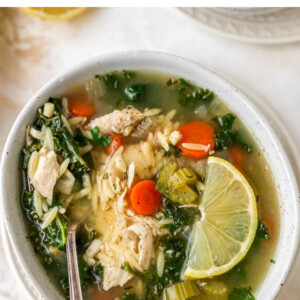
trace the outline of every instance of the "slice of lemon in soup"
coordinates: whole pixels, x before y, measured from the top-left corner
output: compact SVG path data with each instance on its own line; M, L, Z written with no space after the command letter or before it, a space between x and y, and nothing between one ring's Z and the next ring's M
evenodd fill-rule
M183 275L190 278L204 278L219 275L226 272L235 266L247 253L255 237L257 226L257 215L256 198L250 185L241 173L230 163L222 159L214 157L209 157L207 165L207 173L204 192L201 201L200 208L202 216L200 221L195 224L193 230L188 261Z

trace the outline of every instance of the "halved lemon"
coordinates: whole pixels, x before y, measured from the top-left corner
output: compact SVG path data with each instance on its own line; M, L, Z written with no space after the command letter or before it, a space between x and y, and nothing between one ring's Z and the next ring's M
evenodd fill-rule
M189 256L184 275L189 278L205 278L219 275L226 272L232 268L245 257L255 237L257 226L257 215L256 198L250 185L241 173L230 163L222 159L214 157L208 157L207 173L204 192L201 200L200 209L202 215L200 220L194 225Z
M61 21L69 19L74 17L78 15L83 12L86 8L82 7L21 7L22 10L27 13L40 18L52 21Z

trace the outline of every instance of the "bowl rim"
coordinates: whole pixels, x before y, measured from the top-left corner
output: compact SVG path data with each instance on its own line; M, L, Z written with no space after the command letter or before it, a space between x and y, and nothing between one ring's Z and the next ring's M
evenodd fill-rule
M285 262L281 269L281 273L278 277L278 282L272 284L272 291L263 289L266 281L266 277L257 291L258 296L264 295L264 300L269 299L273 299L278 293L291 268L292 263L297 252L299 241L299 221L300 205L297 200L299 193L297 182L291 165L283 147L277 136L270 125L265 118L249 99L231 84L221 77L208 69L197 63L187 59L174 55L162 52L138 50L132 51L125 51L106 54L96 56L83 61L69 68L43 85L37 92L28 102L22 110L15 121L8 136L2 155L0 175L1 209L6 229L9 239L13 245L13 249L19 260L24 272L28 277L30 281L34 282L33 276L30 272L28 262L24 257L22 253L22 248L16 239L16 233L12 222L6 216L10 214L9 207L9 198L5 190L7 185L6 171L11 160L7 154L14 151L14 138L18 130L24 126L24 119L31 115L35 115L36 111L32 111L32 107L39 103L47 102L47 98L41 99L43 95L55 90L55 87L62 83L66 78L71 80L76 75L80 76L96 66L100 66L104 63L114 65L114 63L126 59L133 62L137 61L142 62L147 66L141 69L150 70L155 65L153 69L165 73L168 65L170 70L174 70L169 74L183 73L184 68L187 72L203 74L207 76L207 80L220 87L220 92L227 89L232 92L234 91L237 97L241 100L243 105L263 123L264 128L276 146L280 158L289 181L289 185L292 190L294 205L293 217L295 222L289 245L291 250L288 257L285 258ZM48 299L39 285L35 287L40 298ZM281 224L279 239L282 239L283 229ZM276 253L279 251L280 240L278 242ZM271 271L271 266L268 272L268 277ZM117 69L111 67L111 71ZM194 79L199 85L202 84ZM90 70L90 77L93 75Z

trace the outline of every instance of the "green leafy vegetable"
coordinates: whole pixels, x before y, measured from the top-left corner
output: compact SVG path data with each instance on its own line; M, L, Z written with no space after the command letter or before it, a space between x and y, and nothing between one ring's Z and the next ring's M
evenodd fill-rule
M131 79L135 77L136 75L137 74L133 71L123 70L122 73L123 71L123 76L127 79Z
M124 91L126 96L127 96L130 101L135 102L139 101L142 98L145 91L146 85L144 84L134 84L126 86Z
M263 221L259 221L258 223L257 232L256 231L257 236L258 236L266 240L269 240L270 239L269 230L266 226Z
M58 249L62 249L65 245L66 241L66 236L67 226L68 224L66 220L61 220L59 216L57 214L56 219L56 221L58 226L60 230L60 234L57 237L57 241L58 239L57 245Z
M247 140L242 130L238 130L234 132L232 130L233 125L236 117L230 113L227 114L223 116L215 116L212 120L216 122L219 125L220 129L215 135L216 150L220 150L227 149L230 144L234 143L240 146L249 153L253 150L251 145Z
M32 146L28 146L23 149L22 169L24 170L28 169L28 165L31 154L35 151L39 151L42 147L42 145L40 144L33 144Z
M134 293L131 293L123 292L121 298L121 300L139 300L138 296Z
M248 288L235 288L229 295L228 300L255 300L255 298L250 289Z
M104 135L102 136L100 136L100 131L98 126L96 126L91 130L92 138L93 136L93 141L99 146L105 146L105 147L109 146L113 139L112 137L108 137Z
M118 89L120 84L120 80L116 72L113 72L102 75L95 75L95 78L99 80L103 80L106 84L109 87L114 89Z
M141 276L141 274L140 274L134 270L132 268L128 262L125 262L123 266L121 268L131 274L137 276Z
M98 238L102 235L100 233L93 229L92 229L89 234L89 240L90 242L97 238Z
M186 106L190 106L202 104L211 101L214 97L214 93L210 90L197 87L194 85L188 82L182 78L181 77L178 81L179 100L179 104L184 107Z
M251 144L246 140L245 136L242 131L241 129L236 131L232 134L232 136L233 142L242 147L245 151L249 153L253 151Z
M227 148L232 141L231 132L234 121L236 117L230 113L223 116L224 117L218 116L214 117L213 120L214 121L221 127L220 131L215 134L216 149L218 150L227 149Z
M164 197L163 202L164 206L163 217L165 219L172 219L174 223L164 225L163 227L169 229L171 233L172 232L173 232L180 227L188 226L189 225L193 224L196 217L201 215L199 209L195 208L183 208L179 207L179 205L171 201Z
M167 151L165 151L165 156L169 157L173 157L176 158L180 157L181 153L181 152L180 148L170 144L169 146L169 150Z

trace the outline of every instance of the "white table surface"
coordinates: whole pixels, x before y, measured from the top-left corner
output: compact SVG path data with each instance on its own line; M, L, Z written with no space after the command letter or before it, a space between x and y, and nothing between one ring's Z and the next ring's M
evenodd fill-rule
M0 9L0 154L11 126L18 113L40 86L63 70L82 60L99 54L124 50L140 49L161 51L176 54L193 60L220 74L250 94L254 93L257 105L268 104L284 125L282 132L288 132L294 141L296 150L300 150L300 43L272 46L252 45L229 40L207 32L174 9L126 8L103 9L91 9L81 16L68 22L54 23L28 16L16 9ZM0 299L26 300L22 289L18 284L9 268L0 241ZM300 296L300 258L298 253L298 260L294 264L294 268L277 300L298 300ZM298 175L300 169L295 169ZM264 108L268 116L268 109Z

